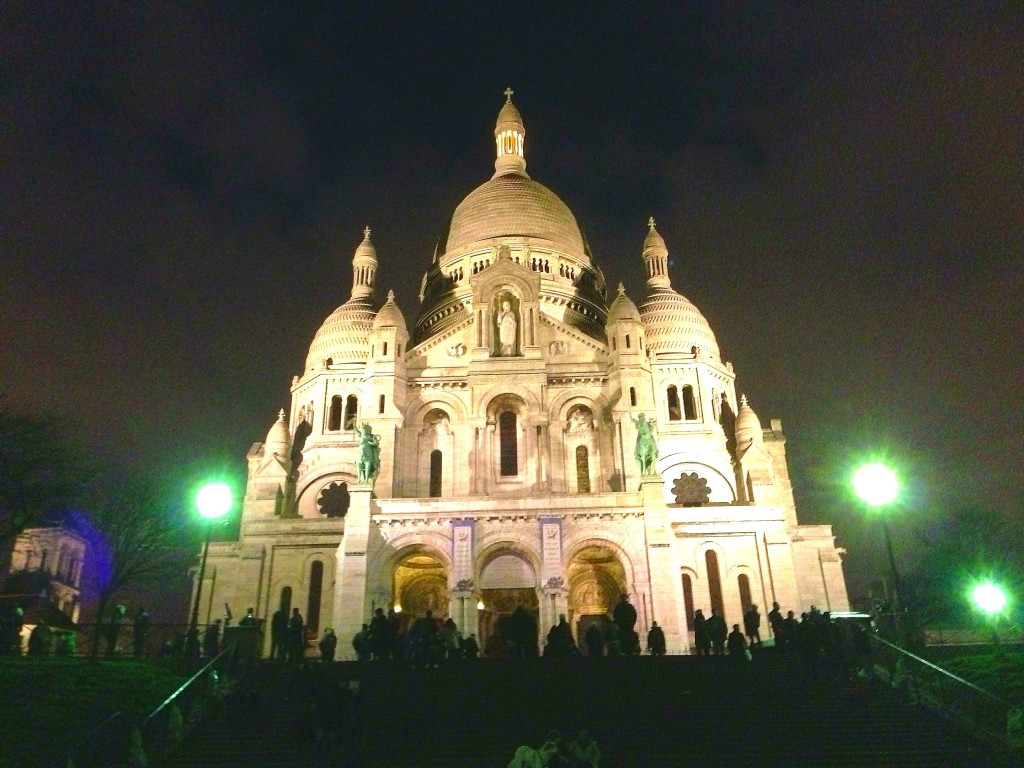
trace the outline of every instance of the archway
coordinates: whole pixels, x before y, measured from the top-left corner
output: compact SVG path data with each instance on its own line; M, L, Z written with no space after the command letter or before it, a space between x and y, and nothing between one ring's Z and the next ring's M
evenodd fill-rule
M537 582L533 565L525 558L514 551L502 550L487 559L481 571L480 580L481 601L484 607L479 612L479 639L485 649L488 639L495 633L499 634L511 653L517 656L535 656L537 652L539 605L536 586Z
M627 592L627 582L625 568L615 553L607 546L593 545L579 550L570 562L568 571L569 581L569 621L576 635L578 645L591 625L597 624L604 634L611 627L611 615L620 595Z
M417 618L423 617L428 609L435 620L442 621L448 616L449 596L447 571L443 563L432 555L421 552L415 552L402 559L395 568L393 590L396 600L396 610L400 609L401 631L405 632Z

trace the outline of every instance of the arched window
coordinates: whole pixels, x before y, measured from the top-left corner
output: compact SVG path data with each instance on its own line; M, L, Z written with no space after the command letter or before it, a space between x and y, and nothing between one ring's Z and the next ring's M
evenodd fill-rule
M629 387L629 398L631 407L635 407L637 404L637 400L636 391L634 387Z
M388 342L384 341L386 342L383 342L383 350L382 354L385 358L386 357L388 353Z
M725 618L722 586L717 554L714 550L710 549L705 552L705 558L708 575L709 592L712 608L716 610L719 615Z
M435 449L430 452L430 471L429 494L430 498L440 498L442 494L442 478L443 458L442 451Z
M378 408L378 414L385 414L385 395L381 394L379 397Z
M344 417L344 430L355 430L358 407L358 398L354 395L349 395L346 399Z
M631 339L629 334L626 334L625 337L626 349L630 349L631 347Z
M611 342L612 350L615 351L617 350L616 339L613 335Z
M338 431L341 427L342 399L339 395L334 395L331 400L328 419L328 431Z
M502 411L499 416L500 462L500 476L518 476L518 458L517 421L516 414L511 411Z
M279 608L283 611L286 616L290 615L292 598L292 588L289 586L281 588Z
M688 631L693 631L694 617L695 610L694 605L692 580L689 574L683 573L682 580L686 625Z
M669 421L678 421L681 417L679 398L677 389L675 385L670 385L667 389L668 417Z
M693 420L697 418L693 389L691 385L686 385L682 388L683 402L683 412L685 420Z
M575 453L576 457L577 493L591 493L589 470L589 462L588 449L584 446L580 445L576 449Z
M310 571L309 589L306 614L306 628L308 633L314 635L318 634L323 580L324 567L322 561L315 561L311 564Z
M740 599L743 614L746 614L750 609L752 605L750 582L749 577L745 574L740 574L737 579Z

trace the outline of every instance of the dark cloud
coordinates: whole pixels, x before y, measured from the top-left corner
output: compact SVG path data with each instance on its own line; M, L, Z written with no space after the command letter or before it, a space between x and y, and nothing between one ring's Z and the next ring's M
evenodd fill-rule
M707 315L761 418L783 417L803 516L835 522L854 568L864 572L874 535L843 491L843 463L880 445L905 462L911 489L904 515L913 522L967 498L1019 513L1021 500L1016 442L1023 423L1015 401L1021 379L1022 212L1020 150L1024 32L1020 15L1005 5L834 4L809 7L735 3L659 6L470 4L395 5L99 3L7 5L0 20L0 227L0 385L16 402L41 411L75 414L103 449L130 455L163 471L177 462L240 456L267 431L321 321L349 295L349 258L368 224L382 258L381 282L395 288L410 323L416 315L419 278L456 203L490 174L493 124L504 85L512 84L528 127L528 169L572 207L612 285L622 278L636 299L642 292L639 257L647 216L654 214L671 250L673 283Z

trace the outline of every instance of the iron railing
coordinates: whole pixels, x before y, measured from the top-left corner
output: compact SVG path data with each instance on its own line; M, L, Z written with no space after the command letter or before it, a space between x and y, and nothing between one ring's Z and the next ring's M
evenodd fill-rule
M926 706L938 711L974 734L1001 747L1016 749L1020 747L1021 708L877 636L872 636L875 672L885 681L908 697L910 701Z
M229 675L233 668L234 648L232 644L206 663L165 700L147 717L140 722L122 712L115 712L66 752L54 768L132 768L149 765L153 758L168 753L192 730L199 721L222 701L230 687Z

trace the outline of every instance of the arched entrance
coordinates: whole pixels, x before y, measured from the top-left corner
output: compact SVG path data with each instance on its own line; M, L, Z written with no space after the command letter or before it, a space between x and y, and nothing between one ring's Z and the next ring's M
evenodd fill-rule
M400 615L402 622L401 631L405 632L417 618L424 616L427 610L431 611L433 617L438 620L443 620L448 617L449 597L447 570L442 562L431 554L416 552L403 558L396 567L394 573L393 593L396 599L396 609L400 608Z
M612 550L604 546L594 545L585 547L576 553L569 565L569 614L568 619L575 633L578 645L592 624L598 624L603 633L611 626L612 612L621 594L627 592L626 572L620 560Z
M480 582L481 601L484 607L479 612L479 638L482 648L486 649L488 639L495 633L499 634L504 642L515 655L535 656L537 652L539 603L537 595L535 571L531 563L518 553L506 550L497 553L486 560L481 571Z

